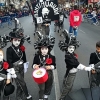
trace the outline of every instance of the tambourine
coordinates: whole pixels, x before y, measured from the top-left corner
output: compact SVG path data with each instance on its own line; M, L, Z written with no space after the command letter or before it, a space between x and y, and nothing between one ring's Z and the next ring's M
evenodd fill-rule
M34 70L32 74L33 78L36 83L41 84L46 82L48 78L48 74L46 70L47 69L41 68Z

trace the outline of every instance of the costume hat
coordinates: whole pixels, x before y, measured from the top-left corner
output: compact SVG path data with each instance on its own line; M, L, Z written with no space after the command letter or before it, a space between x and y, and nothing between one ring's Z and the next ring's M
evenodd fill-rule
M23 28L18 28L16 29L12 29L14 30L10 32L9 35L11 38L20 38L20 39L24 37L23 31L24 33Z
M69 34L67 30L65 30L64 29L63 34L65 38L65 41L59 41L59 45L58 43L60 49L63 51L66 51L69 46L75 46L75 48L79 47L80 43L77 39L75 35L73 34Z
M50 37L46 36L42 36L42 38L37 40L34 44L34 48L36 49L40 49L41 47L45 47L45 46L50 48L52 50L53 47L55 43L55 38L51 36Z

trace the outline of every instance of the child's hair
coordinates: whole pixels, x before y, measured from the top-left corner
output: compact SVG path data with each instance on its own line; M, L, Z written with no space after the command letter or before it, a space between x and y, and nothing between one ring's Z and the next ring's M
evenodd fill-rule
M99 40L96 44L96 47L100 47L100 42Z

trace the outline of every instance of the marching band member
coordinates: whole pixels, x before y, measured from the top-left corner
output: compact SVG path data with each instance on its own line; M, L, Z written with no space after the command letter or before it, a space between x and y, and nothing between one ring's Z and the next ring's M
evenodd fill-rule
M1 93L4 88L5 85L10 83L11 82L10 78L11 80L11 76L7 71L8 67L9 69L9 65L3 58L4 56L3 51L4 50L0 49L0 100L1 100ZM3 93L3 100L9 100L9 96L5 96Z
M8 62L4 60L4 53L2 49L3 48L8 45L4 45L6 44L6 42L4 38L6 37L2 37L3 39L4 40L0 42L1 43L0 46L1 44L0 51L0 100L1 100L2 96L1 98L2 94L1 96L3 90L3 100L10 100L10 94L12 94L13 93L15 88L11 83L11 78L14 78L15 74L12 75L8 72L9 66Z
M94 66L96 64L100 62L100 42L99 40L96 44L96 51L90 54L90 58L89 63L90 66ZM90 77L91 81L90 79L91 82L90 87L92 87L92 88L100 85L100 66L98 66L98 69L95 69L91 70L91 79Z
M53 83L53 74L52 69L53 71L56 67L55 68L56 64L56 61L55 56L54 56L49 52L51 51L53 47L55 42L54 43L55 39L56 38L51 37L51 38L44 36L34 44L35 49L38 49L38 53L34 56L33 65L33 69L37 69L42 67L45 68L48 74L48 78L46 82L42 84L38 84L40 90L39 91L39 100L48 100L48 95L50 95Z
M75 36L73 35L70 36L66 35L68 36L66 42L61 41L59 42L59 46L62 51L65 51L66 55L65 53L65 61L67 70L66 71L63 82L63 87L61 95L59 100L64 100L65 96L70 92L73 85L76 74L78 70L80 70L91 71L93 67L87 67L79 62L77 58L77 55L75 53L76 46L77 48L79 46L79 42L77 41Z
M24 46L20 45L21 44L21 40L23 37L23 33L22 29L17 29L13 30L13 31L9 33L9 35L11 39L12 44L11 46L7 48L6 55L7 60L9 64L9 72L12 73L10 74L15 73L16 76L15 81L17 87L16 96L16 100L24 99L22 97L22 93L24 93L25 97L24 95L25 99L23 100L32 100L32 96L30 94L29 96L28 90L26 84L24 80L24 63L26 63L26 59L25 48Z

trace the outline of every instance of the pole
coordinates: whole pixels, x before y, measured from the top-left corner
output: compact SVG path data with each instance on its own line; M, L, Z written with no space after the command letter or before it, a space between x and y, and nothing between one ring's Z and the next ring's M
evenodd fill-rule
M78 0L78 6L80 9L80 0Z
M32 17L34 21L34 16L30 6L28 1L26 0L26 2L28 6L32 16Z

